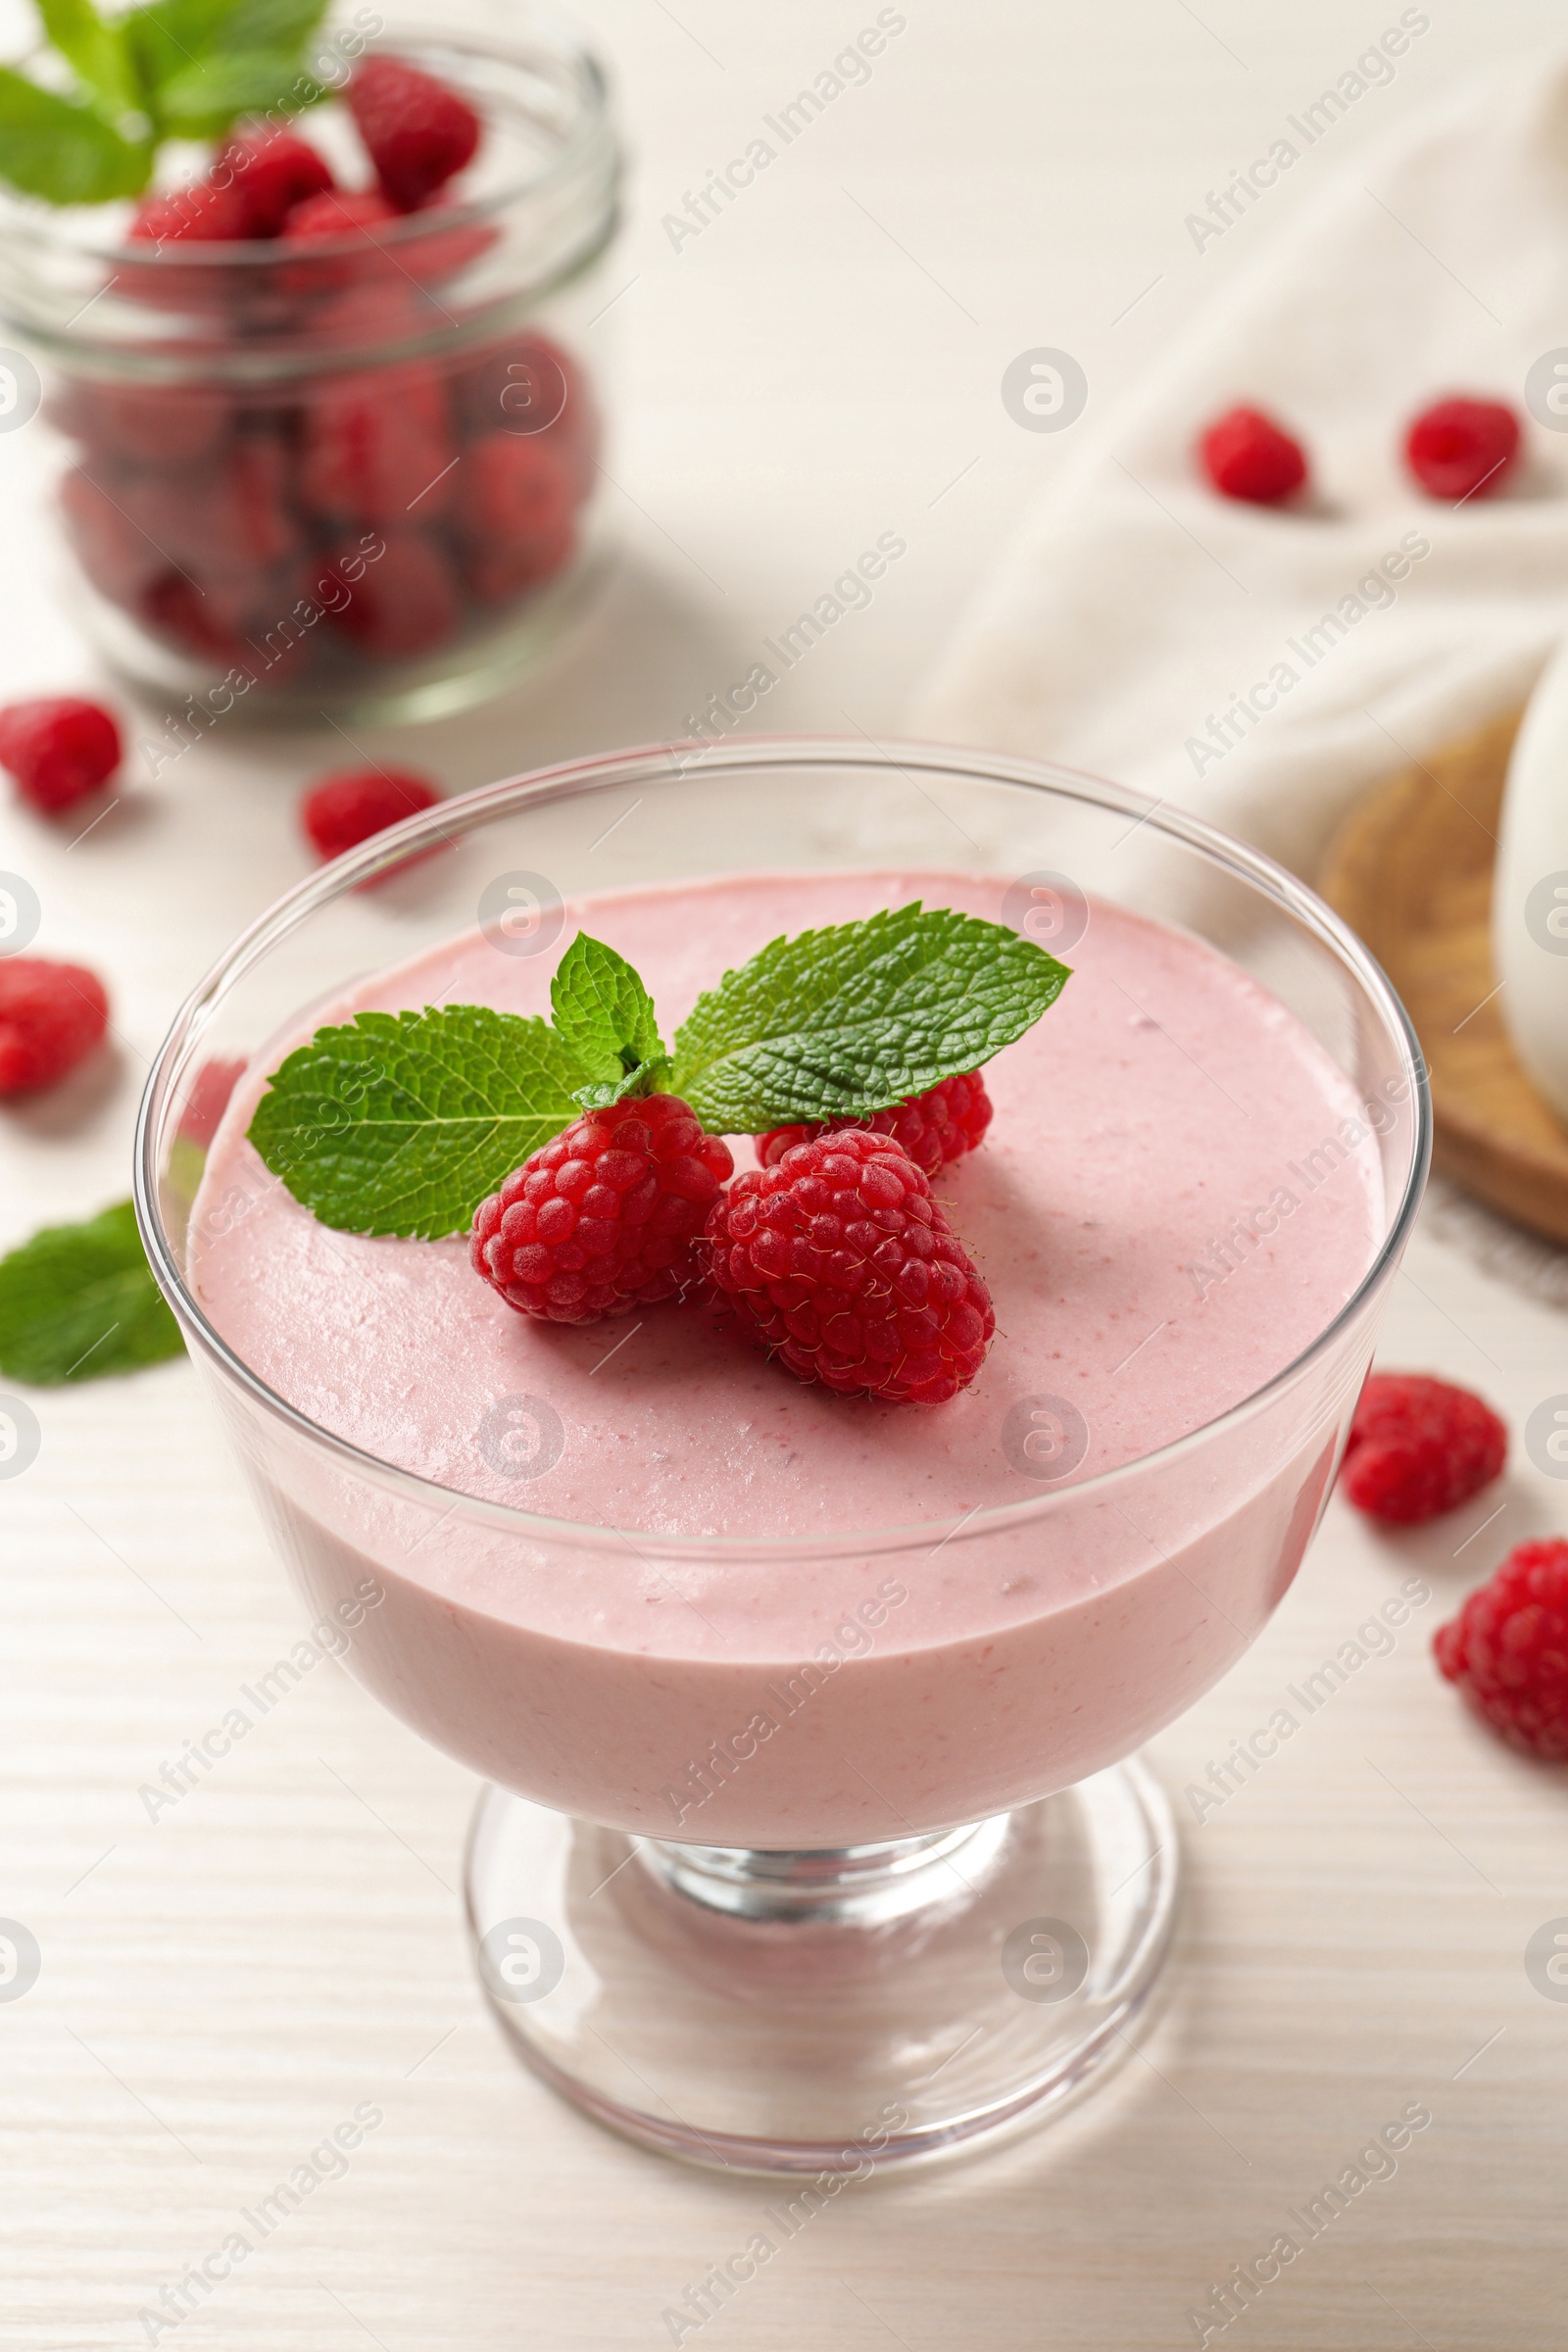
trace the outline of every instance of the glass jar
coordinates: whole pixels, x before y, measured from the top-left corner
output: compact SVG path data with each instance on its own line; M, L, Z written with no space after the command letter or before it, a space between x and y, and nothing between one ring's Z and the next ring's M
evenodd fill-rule
M620 158L600 65L558 21L519 10L506 41L400 31L384 44L468 96L486 124L479 152L454 195L377 228L316 241L127 243L124 207L55 211L14 196L0 197L0 316L39 360L45 414L63 444L54 505L74 566L71 594L115 667L202 725L226 717L425 716L483 698L517 672L580 604L602 564L600 332L605 259L616 225ZM306 116L303 130L347 176L368 176L339 107ZM339 53L372 44L339 34Z

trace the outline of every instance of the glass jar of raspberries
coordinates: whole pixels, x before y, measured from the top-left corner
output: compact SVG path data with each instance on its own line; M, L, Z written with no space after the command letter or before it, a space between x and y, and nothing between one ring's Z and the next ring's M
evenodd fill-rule
M236 710L268 717L429 714L479 699L517 672L579 604L599 568L604 264L616 222L619 154L601 68L559 21L518 10L506 43L436 34L369 38L380 18L365 10L336 39L342 79L314 105L229 123L195 178L166 182L133 204L46 206L0 192L0 316L36 360L60 451L55 507L75 574L71 595L120 671L208 725Z

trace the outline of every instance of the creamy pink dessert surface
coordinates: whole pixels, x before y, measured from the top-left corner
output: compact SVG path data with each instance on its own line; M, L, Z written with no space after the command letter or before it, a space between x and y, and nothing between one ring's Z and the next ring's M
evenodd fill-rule
M368 1239L325 1230L270 1176L243 1135L269 1069L315 1029L360 1010L466 1001L548 1014L550 971L579 926L620 950L651 986L667 1038L703 989L775 937L920 899L999 919L1004 882L958 874L890 872L746 877L604 895L569 906L559 943L535 958L502 955L473 931L359 985L268 1049L238 1087L212 1148L191 1223L190 1285L219 1334L266 1384L318 1424L391 1465L573 1529L488 1527L359 1481L284 1433L254 1465L311 1597L325 1606L373 1570L388 1596L367 1619L349 1663L432 1739L521 1792L629 1828L760 1845L826 1844L939 1826L1042 1793L1120 1756L1202 1690L1256 1633L1300 1561L1370 1341L1353 1335L1311 1387L1214 1442L1078 1498L1072 1484L1147 1455L1250 1396L1324 1331L1367 1272L1385 1226L1381 1162L1366 1107L1303 1026L1240 968L1201 943L1097 903L1059 1003L985 1071L997 1115L984 1145L936 1183L996 1301L998 1337L973 1388L937 1409L878 1404L805 1387L697 1313L669 1306L574 1330L515 1315L467 1266L465 1244ZM1028 1399L1064 1398L1088 1430L1082 1462L1057 1488L1028 1476ZM518 1395L545 1401L562 1425L560 1459L532 1479L511 1475L494 1409ZM933 1531L896 1551L841 1539L923 1523ZM784 1678L815 1659L806 1697ZM747 1557L711 1537L761 1540ZM1378 1102L1379 1126L1410 1112Z
M1382 1201L1377 1151L1364 1148L1314 1193L1292 1171L1356 1111L1352 1092L1305 1030L1235 965L1195 941L1098 906L1059 1003L985 1071L997 1116L982 1148L944 1173L937 1188L994 1296L999 1335L976 1384L940 1410L842 1398L785 1376L742 1341L718 1341L704 1318L668 1306L577 1328L541 1325L515 1313L470 1272L465 1244L371 1240L326 1231L270 1176L243 1136L267 1071L244 1080L216 1139L195 1218L194 1291L217 1328L273 1389L330 1431L443 1485L557 1518L685 1535L840 1534L940 1519L1033 1492L1004 1453L999 1427L1013 1398L1053 1393L1076 1404L1091 1432L1082 1476L1149 1452L1244 1398L1303 1349L1343 1304L1367 1265ZM498 954L476 930L365 984L316 1015L312 1027L349 1019L356 1009L473 1001L548 1016L550 972L579 926L621 950L649 982L668 1036L702 990L775 936L923 898L996 918L1001 889L963 877L888 874L731 880L571 905L558 948L535 958ZM522 1483L487 1455L478 1435L494 1400L520 1391L548 1399L564 1424L565 1446L553 1469ZM1283 1187L1301 1201L1201 1296L1188 1268ZM202 1212L233 1191L256 1203L223 1233Z

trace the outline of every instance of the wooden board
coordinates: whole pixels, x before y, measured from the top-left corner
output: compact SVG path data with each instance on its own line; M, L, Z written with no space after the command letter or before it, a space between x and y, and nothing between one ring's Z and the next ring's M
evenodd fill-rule
M1507 761L1522 713L1516 710L1390 779L1356 808L1331 846L1320 882L1322 893L1375 953L1411 1015L1431 1071L1437 1166L1489 1204L1557 1242L1568 1243L1568 1134L1522 1069L1505 1027L1491 950L1490 911L1497 827Z

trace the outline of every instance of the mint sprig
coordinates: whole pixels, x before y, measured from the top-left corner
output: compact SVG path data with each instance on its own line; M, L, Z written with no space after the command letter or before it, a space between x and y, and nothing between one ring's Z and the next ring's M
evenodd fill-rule
M0 1374L36 1386L53 1386L131 1371L180 1353L180 1332L150 1272L138 1234L132 1204L126 1200L82 1223L45 1228L0 1260Z
M777 940L701 998L677 1036L670 1087L712 1132L756 1133L788 1122L871 1113L924 1092L946 1077L975 1068L1022 1035L1055 999L1068 976L1068 968L1012 931L951 909L924 910L919 901L867 919Z
M584 1108L662 1091L683 1097L710 1133L752 1134L794 1121L869 1115L981 1064L1022 1035L1058 997L1070 970L1014 931L949 909L926 910L917 903L859 921L776 940L700 999L667 1053L648 991L628 961L605 944L580 933L564 954L552 983L553 1023L471 1004L359 1015L349 1024L319 1030L273 1073L247 1133L265 1163L323 1224L369 1235L434 1238L466 1230L479 1201Z
M114 17L106 16L89 0L37 0L38 14L57 69L41 79L18 68L0 66L0 175L21 190L58 205L101 203L146 190L159 147L168 138L219 138L242 116L297 112L326 94L306 68L307 51L325 12L325 0L151 0Z

